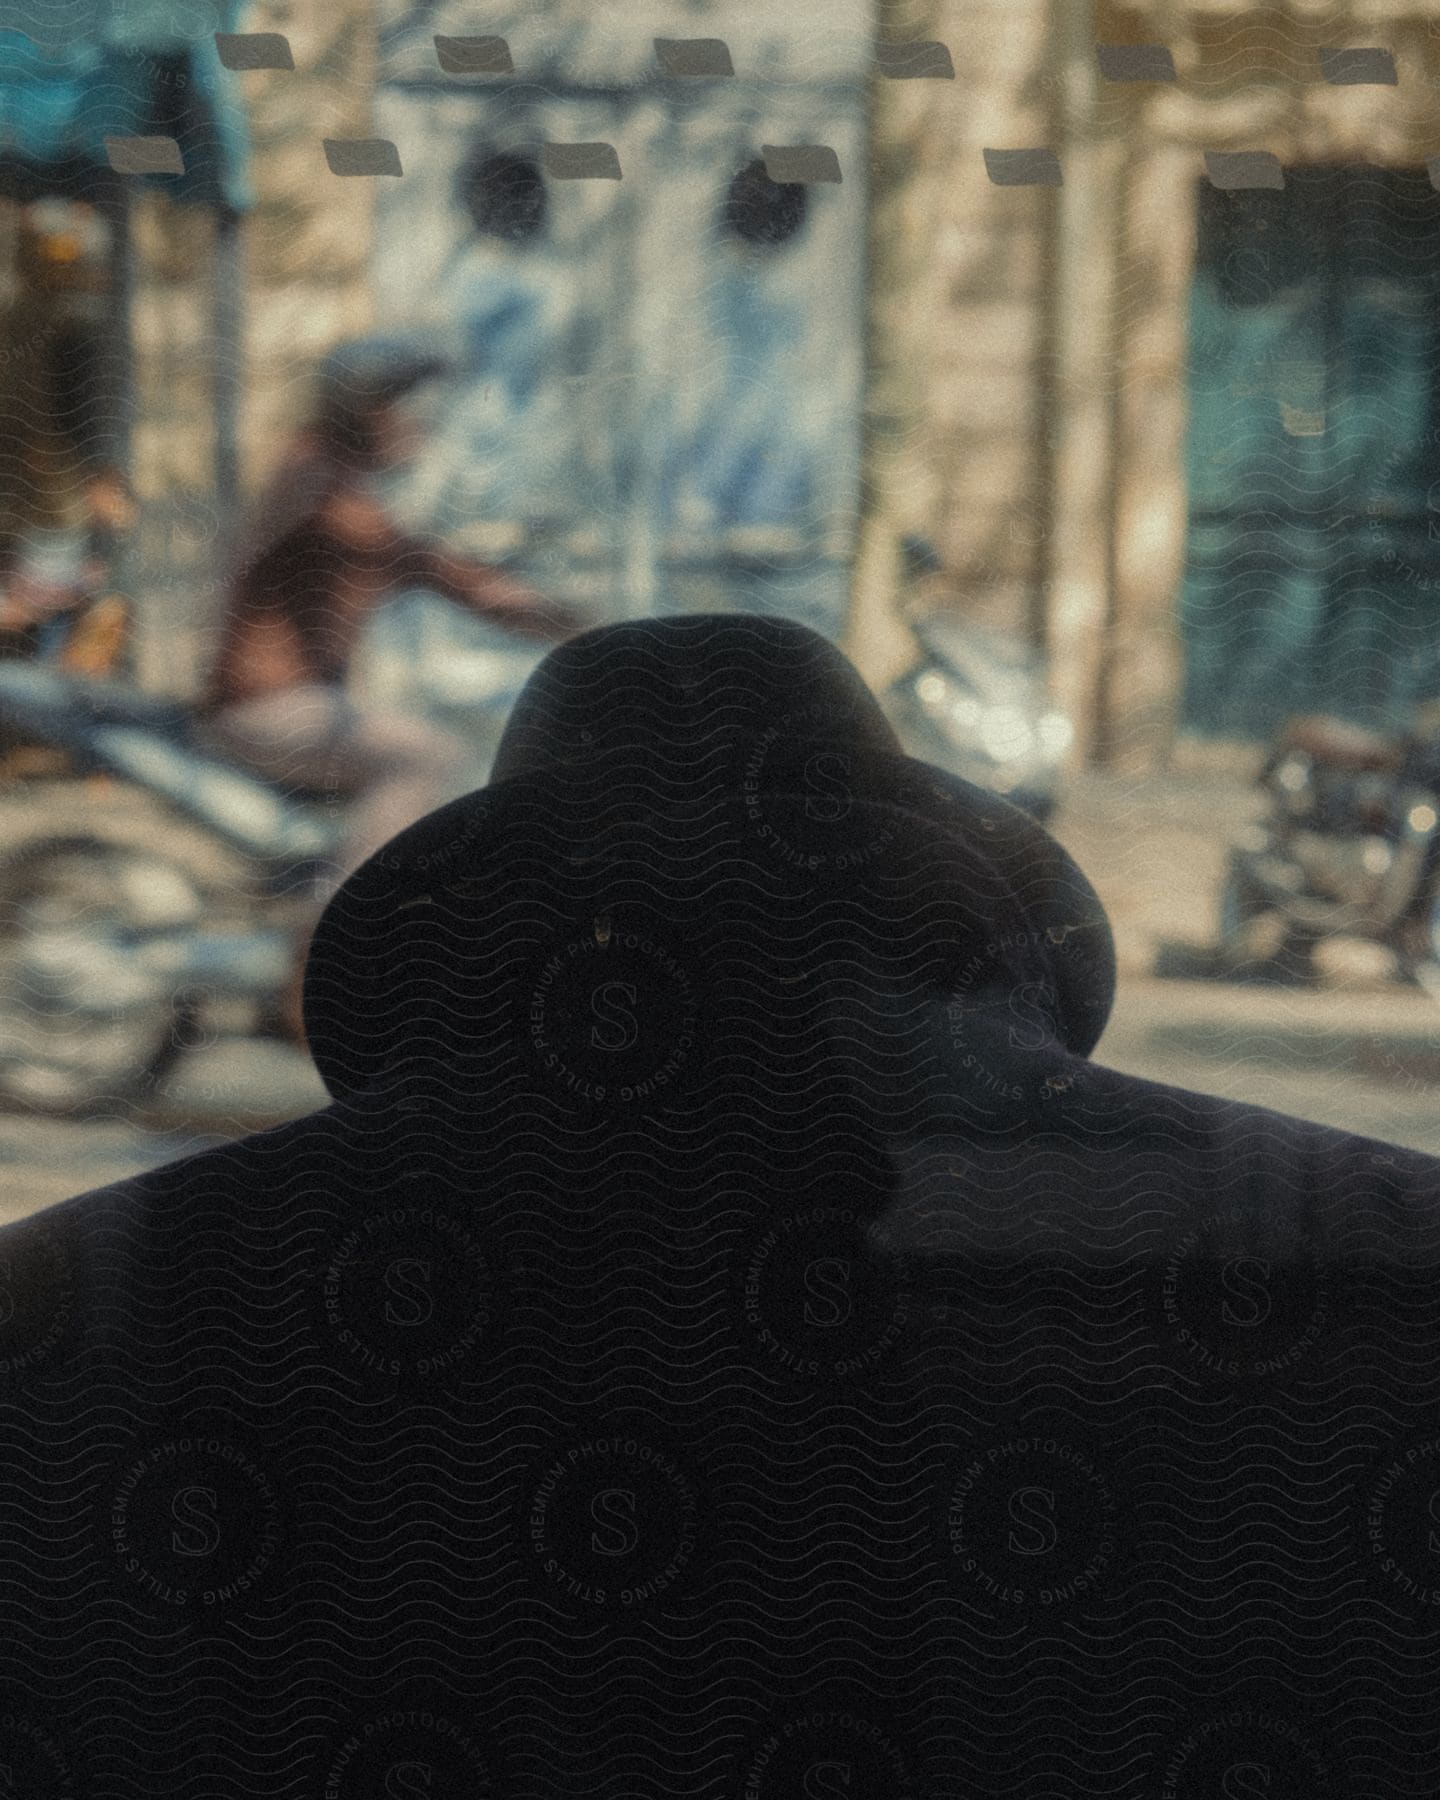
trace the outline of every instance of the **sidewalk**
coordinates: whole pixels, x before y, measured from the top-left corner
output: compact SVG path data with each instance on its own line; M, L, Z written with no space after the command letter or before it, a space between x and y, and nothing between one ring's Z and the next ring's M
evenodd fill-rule
M1121 978L1150 977L1161 942L1178 939L1199 946L1215 942L1217 902L1232 836L1253 815L1256 795L1247 781L1220 774L1167 774L1137 778L1086 771L1071 776L1064 787L1060 808L1050 827L1097 889L1114 927Z

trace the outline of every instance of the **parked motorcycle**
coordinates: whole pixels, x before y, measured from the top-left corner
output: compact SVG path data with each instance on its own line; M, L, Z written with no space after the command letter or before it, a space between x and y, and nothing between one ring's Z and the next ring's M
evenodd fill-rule
M1219 929L1221 956L1233 967L1264 954L1289 975L1302 979L1311 972L1315 946L1328 937L1366 938L1391 950L1398 975L1440 996L1440 704L1419 709L1406 733L1391 738L1323 714L1296 718L1281 732L1258 776L1263 811L1233 847L1221 899Z

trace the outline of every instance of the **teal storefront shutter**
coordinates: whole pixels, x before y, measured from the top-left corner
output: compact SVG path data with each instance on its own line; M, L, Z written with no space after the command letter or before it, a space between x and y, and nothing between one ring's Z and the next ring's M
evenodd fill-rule
M1346 372L1345 401L1336 422L1336 472L1352 521L1337 547L1328 658L1316 696L1322 704L1384 726L1401 723L1416 701L1440 693L1440 412L1437 408L1437 305L1440 301L1440 198L1424 173L1347 172L1346 205L1338 261L1344 277L1337 303L1338 360Z
M1435 299L1440 273L1440 199L1424 175L1366 169L1288 171L1284 191L1201 192L1196 282L1191 307L1188 554L1180 617L1188 661L1183 711L1192 730L1239 736L1266 735L1289 712L1323 708L1372 724L1396 723L1418 696L1436 690L1440 573L1440 479L1434 398Z
M213 36L236 29L246 0L75 0L63 7L32 6L23 29L0 28L0 157L36 164L106 161L106 137L156 134L176 136L186 173L146 178L180 200L244 211L253 203L248 170L248 138L235 78L220 62Z

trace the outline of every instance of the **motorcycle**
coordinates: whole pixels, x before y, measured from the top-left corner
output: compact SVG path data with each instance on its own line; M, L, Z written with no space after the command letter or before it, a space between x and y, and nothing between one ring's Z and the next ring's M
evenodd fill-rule
M1044 823L1054 814L1061 768L1075 734L1069 718L1048 701L1042 658L1022 640L945 617L913 620L911 627L922 648L922 658L882 695L882 703L907 752L1013 801Z
M43 831L0 858L0 1101L71 1115L152 1092L183 1051L226 1031L252 1032L272 1023L299 932L313 915L315 880L342 836L343 814L336 796L272 784L234 764L183 705L127 686L23 662L0 662L0 739L58 750L77 771L104 775L159 802L191 828L156 846L153 819L130 832L99 826L93 804L81 811L77 831ZM1070 734L1067 720L1046 706L1042 674L1029 650L992 635L933 619L916 627L922 658L882 698L908 750L1046 815L1053 805L1056 773ZM474 786L485 781L504 719L544 649L460 618L444 603L416 594L387 608L356 670L364 693L383 704L423 713L471 740Z
M1391 951L1397 975L1440 997L1440 704L1419 709L1404 734L1387 737L1325 714L1292 719L1281 732L1259 772L1260 814L1233 845L1220 903L1219 942L1223 961L1233 969L1254 959L1262 934L1269 939L1268 957L1284 975L1303 980L1313 974L1314 949L1327 938L1343 936L1367 939Z
M901 542L907 599L903 617L922 654L880 699L907 752L1013 801L1044 823L1054 814L1061 769L1076 735L1070 718L1049 700L1044 657L1028 643L1015 635L977 626L948 608L924 609L927 583L944 576L942 559L927 538L912 535Z
M273 1024L298 935L314 915L316 883L344 833L343 805L335 794L272 784L234 763L184 705L111 680L98 680L30 662L0 660L0 740L59 752L76 773L101 775L160 802L183 826L156 847L153 817L125 830L125 809L85 808L72 831L41 831L0 859L0 1098L32 1109L71 1114L135 1099L154 1089L181 1053L225 1030L256 1031ZM543 649L483 629L445 663L450 682L463 681L476 785L483 781L504 718Z

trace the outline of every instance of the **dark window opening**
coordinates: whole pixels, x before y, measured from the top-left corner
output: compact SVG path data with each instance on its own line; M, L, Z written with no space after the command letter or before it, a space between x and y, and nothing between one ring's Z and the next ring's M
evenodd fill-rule
M56 426L86 463L105 461L118 401L113 391L114 373L103 331L90 321L72 320L59 325L47 347L46 362Z
M748 244L769 247L780 245L795 237L803 227L808 213L808 192L804 184L774 182L767 173L763 161L756 159L741 169L730 185L723 208L722 221L725 231Z
M193 88L189 58L182 54L172 54L156 58L151 68L151 113L150 128L153 132L182 139L202 119L199 98Z
M514 243L530 241L540 235L546 223L548 202L544 179L534 158L520 153L493 153L474 157L461 176L461 199L478 233Z

